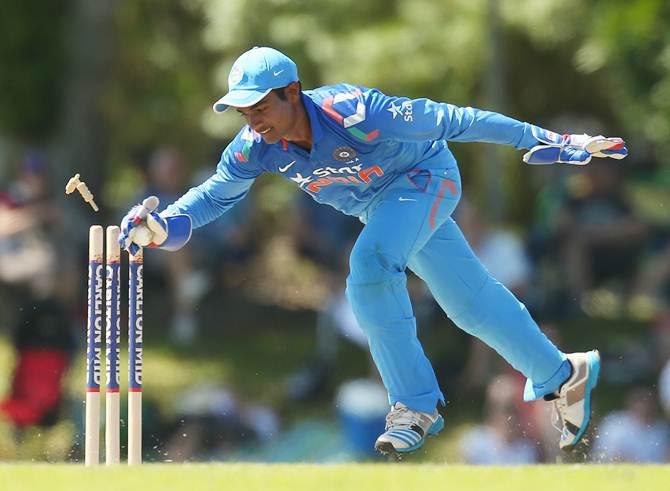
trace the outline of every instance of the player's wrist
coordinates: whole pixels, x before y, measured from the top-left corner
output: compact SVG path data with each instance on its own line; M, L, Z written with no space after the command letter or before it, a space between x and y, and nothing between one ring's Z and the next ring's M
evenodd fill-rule
M158 216L164 221L166 228L166 234L164 239L161 243L156 245L157 248L170 251L176 251L180 249L190 240L192 233L192 221L190 216L185 214L178 214L176 215Z

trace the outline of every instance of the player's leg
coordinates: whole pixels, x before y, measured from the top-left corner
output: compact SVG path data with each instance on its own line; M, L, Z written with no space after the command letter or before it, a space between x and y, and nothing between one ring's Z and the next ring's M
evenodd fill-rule
M436 411L437 402L443 399L432 367L425 355L416 333L416 323L406 285L405 271L409 258L424 246L442 219L450 214L457 202L456 181L458 177L455 170L447 176L426 171L421 175L412 176L415 183L406 176L400 178L387 189L371 211L363 218L366 224L353 248L350 261L350 273L347 283L347 295L359 323L367 335L371 354L389 394L389 400L393 407L388 419L387 430L376 443L377 448L384 452L407 452L415 450L423 444L426 435L440 431L444 423Z
M588 423L590 392L595 385L599 364L596 353L585 357L566 357L541 331L523 304L508 290L488 273L471 249L456 223L450 217L440 227L421 250L412 258L409 265L428 285L439 304L457 326L485 342L528 378L524 395L525 400L534 400L545 396L551 397L559 391L564 392L575 384L584 387L582 411L573 406L570 418L572 422L571 435L566 436L566 445L574 445L581 437ZM575 381L576 373L582 374Z
M347 295L358 322L367 335L371 353L389 394L390 404L401 402L420 411L432 412L443 397L438 387L432 367L426 357L416 335L416 323L406 285L406 264L423 232L423 223L417 223L413 216L417 213L423 215L427 206L420 199L405 203L382 202L368 219L352 250L350 258L350 273L347 279Z
M533 399L552 392L568 377L569 371L561 372L561 368L568 365L564 363L565 357L547 338L540 330L524 306L500 283L491 276L474 254L456 223L450 217L431 238L422 250L413 257L409 265L414 272L425 281L439 304L457 326L480 339L493 348L515 368L532 380L538 386Z

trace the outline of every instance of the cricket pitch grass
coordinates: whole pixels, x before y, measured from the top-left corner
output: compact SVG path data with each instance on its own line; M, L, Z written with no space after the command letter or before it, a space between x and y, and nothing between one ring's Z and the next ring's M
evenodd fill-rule
M670 466L602 465L555 465L507 467L478 467L459 465L411 464L402 462L395 464L344 464L340 465L260 464L151 464L130 468L126 466L85 468L81 465L45 464L0 464L0 488L4 491L48 491L105 490L160 491L173 490L196 491L202 490L245 491L319 491L323 490L402 491L418 490L493 491L560 491L570 490L647 491L670 489Z

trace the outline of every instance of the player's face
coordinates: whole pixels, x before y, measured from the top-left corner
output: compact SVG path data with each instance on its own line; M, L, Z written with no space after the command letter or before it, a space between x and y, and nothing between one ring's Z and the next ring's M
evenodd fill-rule
M271 92L257 104L248 108L238 108L237 110L245 119L247 123L252 129L260 134L265 142L271 144L279 142L283 138L288 138L295 129L298 113L301 107L299 85L295 83L285 88L284 93L286 97L282 99L275 91Z

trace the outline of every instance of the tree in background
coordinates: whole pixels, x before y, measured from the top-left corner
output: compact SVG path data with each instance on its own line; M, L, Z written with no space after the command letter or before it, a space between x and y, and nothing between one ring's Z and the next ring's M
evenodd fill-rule
M487 108L486 76L493 52L489 40L489 0L293 0L181 0L170 2L155 0L112 1L60 0L44 5L28 0L5 7L0 25L0 134L14 142L50 141L65 175L75 169L91 176L93 188L106 184L120 190L133 186L128 171L136 148L168 141L182 145L194 166L213 165L217 152L241 125L235 115L218 117L210 112L211 102L226 89L226 77L233 60L252 45L272 45L291 54L300 65L305 87L348 80L379 87L387 93L429 97L458 104L471 103ZM500 13L499 37L502 43L505 108L490 107L521 118L542 122L552 115L593 115L613 131L661 145L670 140L670 4L663 0L580 2L576 0L502 0L495 3ZM516 164L505 167L508 197L528 195L518 191L528 185L514 154L503 153L501 159ZM481 147L462 149L454 145L460 160L474 163L482 160ZM465 179L483 180L481 165L464 165ZM520 197L515 208L516 219L522 219L527 203ZM103 171L113 166L114 174Z

